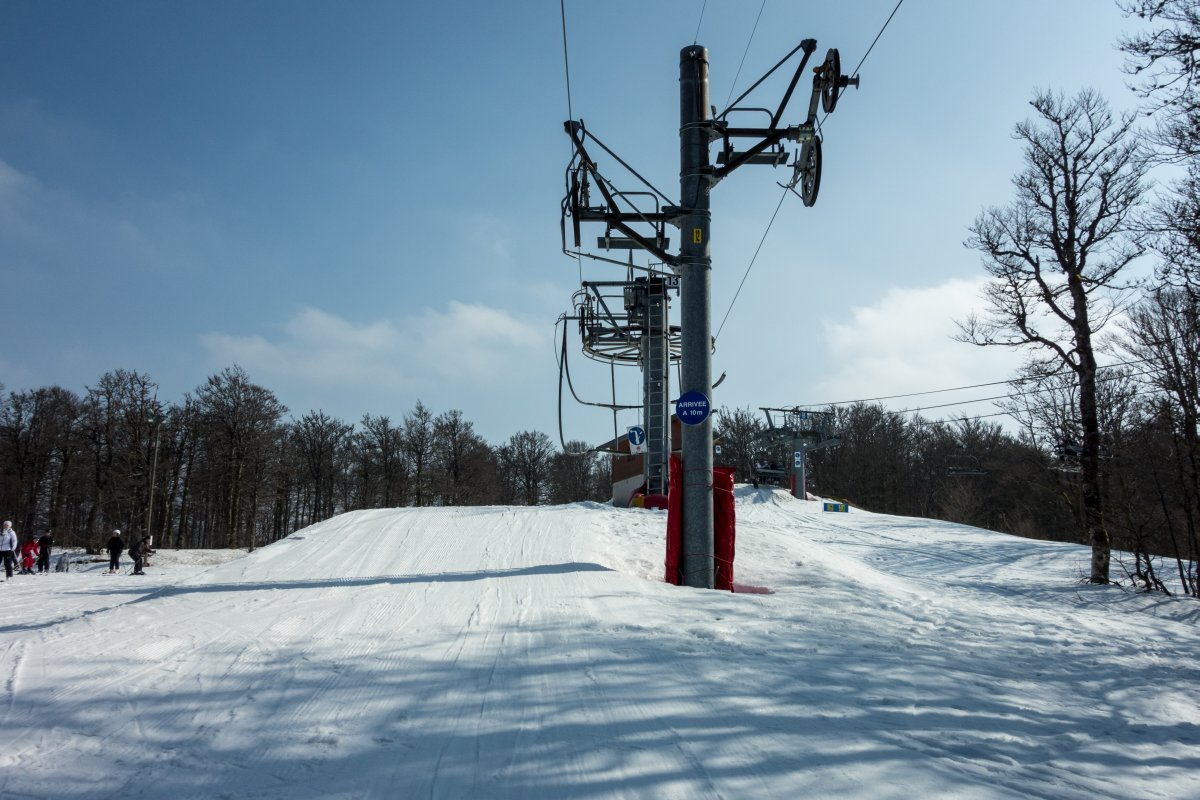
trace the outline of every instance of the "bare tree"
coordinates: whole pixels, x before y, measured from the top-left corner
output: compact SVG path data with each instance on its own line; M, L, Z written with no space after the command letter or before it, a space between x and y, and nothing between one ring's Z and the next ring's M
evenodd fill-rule
M753 471L756 439L765 427L763 420L748 409L730 409L722 408L716 420L714 432L714 441L718 442L722 451L719 461L724 464L735 466L736 481L749 482L753 476Z
M1031 363L1048 374L1065 367L1078 379L1078 415L1081 428L1082 501L1087 538L1092 548L1090 582L1108 583L1112 543L1105 527L1100 482L1100 432L1096 395L1096 336L1112 315L1125 284L1122 273L1145 251L1141 238L1133 229L1133 219L1145 190L1146 163L1130 117L1114 119L1106 101L1094 90L1084 90L1071 99L1049 92L1040 93L1031 103L1039 118L1016 125L1014 138L1023 143L1025 166L1013 179L1017 197L1009 206L988 208L974 221L966 245L982 252L990 281L985 296L988 306L984 317L972 316L960 324L960 340L976 345L1030 348L1035 353Z
M841 435L841 444L837 447L813 451L809 456L812 466L810 473L811 491L818 495L840 498L869 509L889 513L913 513L911 505L918 494L913 486L915 472L913 468L916 454L914 431L902 416L888 411L881 406L862 402L829 409L834 415L834 428Z
M606 493L601 486L601 479L598 469L600 460L598 452L592 451L584 441L573 440L565 443L564 449L554 454L552 462L550 501L557 503L566 503L584 500L596 500Z
M75 433L80 412L78 396L68 390L55 386L24 392L13 392L0 406L0 456L5 461L7 480L0 481L0 503L16 521L19 531L32 534L35 529L58 525L64 483L75 449Z
M1148 111L1159 119L1154 134L1154 142L1168 158L1195 158L1200 155L1200 0L1122 0L1117 4L1127 15L1139 18L1154 26L1152 30L1124 38L1119 45L1129 58L1125 69L1138 80L1137 90L1152 103Z
M432 495L431 480L431 465L434 442L433 414L419 399L411 413L405 415L403 426L403 436L404 448L411 471L411 482L414 505L420 507L429 504Z
M304 465L311 499L308 509L308 522L314 522L328 518L335 513L336 459L341 443L352 433L352 426L330 417L322 411L311 411L292 425L292 439Z
M538 505L546 500L554 447L547 434L534 431L523 431L511 436L506 444L499 448L499 458L505 479L512 484L517 502L527 505Z
M1200 307L1194 294L1188 290L1159 287L1131 314L1126 326L1127 340L1122 343L1123 349L1143 364L1153 391L1147 402L1150 421L1148 437L1159 440L1160 450L1146 467L1156 473L1154 491L1162 501L1163 528L1170 538L1170 548L1177 561L1182 583L1187 593L1200 596L1197 559L1200 555Z
M436 416L434 423L433 461L436 471L434 484L442 505L467 505L478 502L490 494L490 487L486 484L494 475L491 465L493 455L490 446L473 430L473 424L465 418L460 410L455 409Z
M364 503L371 505L378 504L387 507L403 505L406 499L406 483L407 463L404 452L402 430L393 424L388 416L373 416L366 414L361 421L362 430L356 434L357 445L364 463L362 469L368 474L366 481L369 487L363 499Z
M199 413L208 443L208 457L212 460L210 476L215 483L220 496L217 507L221 511L213 521L223 526L227 548L252 544L250 524L256 511L252 502L263 474L259 466L271 458L276 432L286 408L270 390L252 383L244 370L236 365L210 377L196 392Z

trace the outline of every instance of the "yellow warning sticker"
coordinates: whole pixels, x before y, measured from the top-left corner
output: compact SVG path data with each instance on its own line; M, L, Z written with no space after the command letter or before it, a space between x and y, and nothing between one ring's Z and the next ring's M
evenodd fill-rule
M703 240L702 228L693 228L693 243L697 244L701 244Z

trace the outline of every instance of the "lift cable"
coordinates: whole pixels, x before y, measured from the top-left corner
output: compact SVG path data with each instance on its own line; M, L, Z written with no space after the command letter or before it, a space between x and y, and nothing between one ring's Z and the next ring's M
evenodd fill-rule
M565 13L565 0L560 0L560 10L562 30L562 36L567 103L568 103L568 119L573 119L573 112L571 86L569 67L568 42ZM576 251L575 256L579 273L579 277L582 282L582 261L578 255L578 251ZM574 154L574 149L572 146L572 157Z
M775 210L745 271L737 290L732 298L714 338L714 344L719 338L724 326L756 260L786 197L790 190L785 187Z
M565 13L565 0L560 0L560 6L562 29L564 61L566 80L566 90L568 106L568 119L573 119L570 76L569 65L567 35Z
M891 413L907 413L925 410L939 409L990 401L1013 399L1026 396L1041 394L1045 390L1037 389L1030 390L974 399L929 406L898 410ZM1121 375L1097 379L1097 383L1105 383L1123 379L1131 379L1153 374L1153 370L1127 375Z
M754 24L740 63L730 87L726 102L727 107L737 84L738 79L745 62L762 15L765 8L766 0L762 0L762 3Z
M857 74L865 61L901 6L904 0L898 0L896 5L867 50L858 64L851 73L851 77Z
M1070 371L1067 367L1063 367L1045 375L1017 378L950 388L922 391L910 393L833 402L805 404L796 408L821 408L843 406L876 401L907 398L925 395L945 393L993 386L1026 383L1040 380ZM1139 359L1098 366L1097 369L1108 369L1145 363L1153 359Z

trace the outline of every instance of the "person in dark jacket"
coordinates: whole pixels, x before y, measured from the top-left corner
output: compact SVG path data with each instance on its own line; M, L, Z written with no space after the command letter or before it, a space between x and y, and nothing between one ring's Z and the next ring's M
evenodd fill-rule
M39 555L37 565L37 569L38 573L50 573L50 561L53 542L51 532L47 530L38 540Z
M109 573L117 573L120 569L120 556L125 548L125 543L121 537L121 533L119 529L115 529L106 547L110 557Z
M129 549L129 556L134 560L134 575L144 575L143 568L143 555L144 545L141 539L135 541Z

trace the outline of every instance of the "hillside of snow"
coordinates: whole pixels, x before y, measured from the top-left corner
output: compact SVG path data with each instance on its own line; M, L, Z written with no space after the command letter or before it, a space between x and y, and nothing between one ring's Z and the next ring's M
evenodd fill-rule
M738 488L736 582L756 590L738 594L673 587L661 581L665 514L597 505L377 510L347 513L236 560L161 552L143 576L103 574L104 564L83 564L70 573L17 577L0 585L0 797L7 798L1021 798L1200 798L1200 603L1081 584L1089 552L1083 547L1025 540L964 526L861 512L834 514L776 491Z

